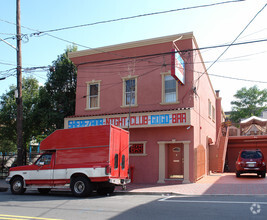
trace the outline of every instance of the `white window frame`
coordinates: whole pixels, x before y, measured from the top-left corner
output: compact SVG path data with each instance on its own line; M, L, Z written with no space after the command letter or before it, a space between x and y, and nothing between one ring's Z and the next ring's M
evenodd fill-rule
M86 82L87 86L87 90L86 103L86 110L95 110L100 109L100 86L101 80L93 80L89 82ZM90 87L91 85L95 85L97 84L98 86L98 91L97 104L99 104L95 107L90 107Z
M173 102L166 102L165 97L166 97L165 90L165 76L171 76L171 73L169 72L164 72L166 73L161 73L162 79L162 102L159 104L163 105L178 104L179 104L178 95L178 84L176 81L176 100Z
M134 142L130 142L130 146L133 144L143 144L143 153L141 154L131 154L129 153L130 156L147 156L146 151L146 145L147 141L138 141Z
M215 121L215 113L216 115L215 111L215 107L213 106L212 106L212 120Z
M128 77L124 77L122 78L123 82L123 88L122 92L123 90L122 99L122 106L120 107L127 107L131 106L132 107L136 107L138 106L137 101L137 77L139 76L126 76ZM126 81L128 80L132 80L134 79L135 81L135 93L134 91L135 97L134 97L135 99L133 104L130 104L126 105Z
M211 118L212 114L212 105L210 99L208 99L208 117Z

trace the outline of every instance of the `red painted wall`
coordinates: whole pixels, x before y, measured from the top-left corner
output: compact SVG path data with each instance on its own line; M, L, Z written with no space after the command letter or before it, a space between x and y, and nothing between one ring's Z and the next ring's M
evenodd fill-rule
M151 128L135 129L131 129L130 141L147 141L146 146L146 156L130 156L130 163L134 168L134 183L154 183L158 181L159 155L159 148L158 141L166 141L174 139L177 141L182 141L190 139L194 138L192 132L184 127L168 127L163 129L161 128ZM193 166L193 148L191 147L190 153L191 157L191 161L190 166ZM193 183L193 174L190 179ZM166 170L167 168L167 161L166 159Z
M185 81L185 85L178 85L178 96L179 104L162 105L162 73L170 71L171 54L162 55L161 53L165 53L170 52L173 47L172 40L171 42L156 44L109 52L71 58L78 68L76 100L76 109L75 116L86 116L107 115L125 113L129 113L129 108L121 107L122 103L123 83L122 78L131 75L137 75L137 107L132 107L130 112L150 112L183 108L191 108L190 129L186 126L171 127L141 128L130 129L130 141L147 141L146 150L147 156L130 156L130 163L134 168L134 182L147 183L154 183L158 181L159 175L159 148L158 141L169 141L173 140L190 141L189 157L189 178L191 182L195 182L197 169L194 153L197 146L203 145L207 153L207 137L210 137L215 143L216 135L216 121L209 117L208 112L208 100L211 100L212 106L216 107L216 97L208 76L205 72L206 69L199 51L186 51L180 54L185 62L186 77ZM94 110L86 110L87 81L101 80L100 89L100 109ZM176 44L180 50L196 49L198 47L194 39L178 40ZM158 56L140 58L128 60L122 58L134 56L141 56L147 54L159 54ZM118 59L115 61L109 61L107 60ZM98 62L103 60L107 62Z
M170 71L171 67L170 66L171 59L170 55L154 57L145 57L141 59L123 61L123 60L110 62L102 64L98 63L78 65L77 90L76 95L76 110L75 115L83 115L125 113L129 112L128 108L120 108L122 105L122 77L126 77L129 75L138 75L138 94L137 92L138 107L134 107L132 111L170 110L169 109L174 106L166 105L161 105L161 73ZM115 54L119 54L123 56L138 56L150 54L170 52L172 48L172 42L155 45L146 46L113 52ZM180 104L174 107L193 107L193 100L188 98L188 92L192 87L192 75L193 65L191 61L191 55L185 54L185 59L188 63L186 66L186 84L178 88L179 97L182 97ZM92 81L93 80L101 80L100 110L85 110L86 104L85 96L87 92L86 82ZM101 54L97 54L84 57L72 58L72 60L76 65L86 61L94 62L98 60L107 60L114 59L114 55L110 55L110 53L105 53ZM185 40L177 46L182 50L185 48L192 48L192 40ZM135 67L134 74L130 68L134 65ZM162 66L165 60L167 66Z

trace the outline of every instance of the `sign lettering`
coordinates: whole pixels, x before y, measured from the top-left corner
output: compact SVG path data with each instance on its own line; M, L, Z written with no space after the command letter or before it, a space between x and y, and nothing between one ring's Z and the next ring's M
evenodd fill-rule
M177 113L166 114L137 115L131 115L130 119L126 116L125 115L120 117L103 117L95 119L79 119L75 120L75 119L68 120L68 128L88 127L92 126L105 125L109 125L111 124L120 127L124 128L128 127L128 123L130 123L130 127L146 127L157 126L180 125L187 125L189 122L187 118L187 116L188 112L181 112Z

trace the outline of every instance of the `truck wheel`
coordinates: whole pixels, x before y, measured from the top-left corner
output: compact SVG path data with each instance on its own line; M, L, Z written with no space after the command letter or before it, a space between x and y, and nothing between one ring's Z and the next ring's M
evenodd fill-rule
M261 177L264 178L266 177L266 172L262 172Z
M83 197L87 196L91 194L93 189L92 190L92 185L88 178L81 176L79 177L77 177L71 181L70 187L73 194L74 195L78 197Z
M97 189L97 193L100 195L104 195L111 194L114 192L115 188L115 186L111 186L107 187L102 187Z
M51 190L50 188L38 188L39 193L44 195L49 193Z
M23 177L15 177L12 181L10 185L11 185L11 192L16 195L20 195L24 193L26 190L26 188L24 188L24 182L22 178Z
M236 172L236 177L240 177L240 172Z

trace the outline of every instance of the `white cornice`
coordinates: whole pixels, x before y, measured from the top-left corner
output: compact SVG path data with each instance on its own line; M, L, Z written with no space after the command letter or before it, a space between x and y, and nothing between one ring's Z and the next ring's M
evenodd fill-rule
M194 32L187 32L189 33L185 33L167 36L155 38L148 39L137 41L125 43L114 45L96 48L94 49L85 50L74 52L72 52L68 54L69 58L81 57L84 56L102 53L120 50L133 48L138 47L151 45L156 44L164 43L173 41L181 37L183 37L179 40L189 39L194 38L193 33Z

